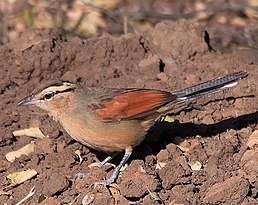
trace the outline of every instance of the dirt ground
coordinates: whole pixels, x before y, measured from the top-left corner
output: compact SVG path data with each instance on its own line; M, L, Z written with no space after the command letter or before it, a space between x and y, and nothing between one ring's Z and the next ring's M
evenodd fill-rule
M201 204L258 204L258 136L257 131L258 113L257 94L258 64L257 51L249 49L237 49L229 54L222 54L210 38L211 45L208 45L208 34L202 26L182 20L178 22L161 22L150 32L135 34L127 34L120 37L114 37L107 34L100 37L83 40L75 38L68 42L55 30L31 30L26 32L16 41L0 47L0 61L1 73L0 90L1 98L0 111L0 144L1 148L0 163L1 190L7 191L0 198L3 204L15 204L28 194L31 188L35 185L35 194L23 204L69 204L74 200L73 204L81 204L83 197L86 204L142 204L146 205L163 204L175 205L180 204L188 205ZM105 154L91 150L70 138L61 126L39 109L32 107L18 107L17 103L39 85L55 80L67 80L89 86L152 88L172 91L205 81L211 78L242 70L250 74L234 88L199 99L196 105L202 105L201 110L193 107L172 113L175 123L164 122L154 126L142 144L135 148L126 168L119 176L114 187L108 188L99 187L95 189L90 185L114 171L110 164L103 169L87 166L106 158ZM37 175L21 184L12 187L6 176L11 173L35 168ZM34 140L36 145L34 152L17 158L13 163L7 161L5 156L8 152L19 149ZM39 139L26 136L14 137L12 131L38 126L48 138ZM91 176L73 181L73 176L79 172L90 172ZM117 164L123 155L119 155L110 163ZM77 154L79 149L82 163Z

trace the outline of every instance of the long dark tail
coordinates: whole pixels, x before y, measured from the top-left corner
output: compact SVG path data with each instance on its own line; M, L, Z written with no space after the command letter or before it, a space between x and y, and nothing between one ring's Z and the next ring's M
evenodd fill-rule
M184 89L176 91L172 93L178 97L176 101L180 104L187 101L191 101L197 98L206 94L212 93L232 87L237 85L237 81L240 79L247 77L248 73L243 71L239 71L241 72L237 72L229 74L225 76L216 78L200 84Z

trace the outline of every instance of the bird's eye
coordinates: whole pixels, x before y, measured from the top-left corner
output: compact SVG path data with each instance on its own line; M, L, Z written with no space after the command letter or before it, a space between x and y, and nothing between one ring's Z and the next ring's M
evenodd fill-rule
M45 100L49 100L54 96L54 92L49 92L45 94L44 97Z

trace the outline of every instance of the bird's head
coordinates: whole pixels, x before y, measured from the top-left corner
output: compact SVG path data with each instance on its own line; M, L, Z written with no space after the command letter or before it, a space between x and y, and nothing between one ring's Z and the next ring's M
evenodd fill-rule
M49 85L39 89L34 90L31 94L22 100L18 103L19 106L24 105L34 105L38 107L47 111L52 112L57 111L61 109L65 109L66 106L69 102L69 100L73 94L76 88L76 84L70 82L62 81L64 82L60 82Z

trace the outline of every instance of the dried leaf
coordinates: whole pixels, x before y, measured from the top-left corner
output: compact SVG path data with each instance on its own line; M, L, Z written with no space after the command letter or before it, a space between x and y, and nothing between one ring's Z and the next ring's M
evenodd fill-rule
M16 136L24 136L22 135L38 138L48 138L48 136L46 136L43 134L39 128L40 127L32 127L30 128L21 130L17 130L13 132L13 135Z
M258 7L258 1L256 0L249 0L248 3L251 7Z
M113 8L119 4L119 1L118 0L114 0L110 1L111 0L95 0L91 1L92 5L93 3L94 5L102 8L109 9Z
M7 160L10 162L14 162L16 158L18 158L22 155L27 155L27 156L34 151L35 146L35 142L33 141L31 141L31 143L26 145L18 150L10 152L5 155Z
M82 163L83 159L81 156L81 151L80 150L76 150L75 153L79 158L80 165Z
M186 152L186 153L190 151L190 149L186 147L178 145L177 146L181 151Z
M198 171L202 168L202 164L198 161L193 162L195 163L189 163L189 165L193 171Z
M11 180L11 186L14 186L22 183L28 180L37 175L37 172L33 169L29 169L24 171L18 172L14 172L8 175L7 178Z
M156 169L162 170L161 169L168 163L165 162L157 162L155 170Z
M115 204L131 204L129 203L130 201L125 198L125 197L121 195L118 189L119 188L113 187L109 187L109 189L112 195L115 200Z
M230 23L231 23L232 26L241 27L241 26L245 26L246 24L245 20L244 19L239 17L234 17L236 18L232 18Z
M87 166L90 168L98 166L100 163L101 162L95 162L89 165ZM115 169L116 165L110 163L106 163L105 165L109 165L114 167Z
M189 150L190 145L190 141L182 138L178 136L174 138L174 142L178 147L180 149L184 152L187 152L185 153L189 152L190 148Z
M83 205L87 205L92 203L93 202L95 198L95 194L89 193L87 193L83 199L82 202Z
M146 172L143 166L140 166L140 172L145 173L146 173Z
M11 195L11 193L9 192L4 191L0 190L0 196L3 195Z
M119 194L120 194L118 188L114 187L109 187L110 193L111 191L112 196Z
M160 122L164 122L163 121L165 122L172 123L175 121L173 117L169 115L166 115L162 116L159 120Z

